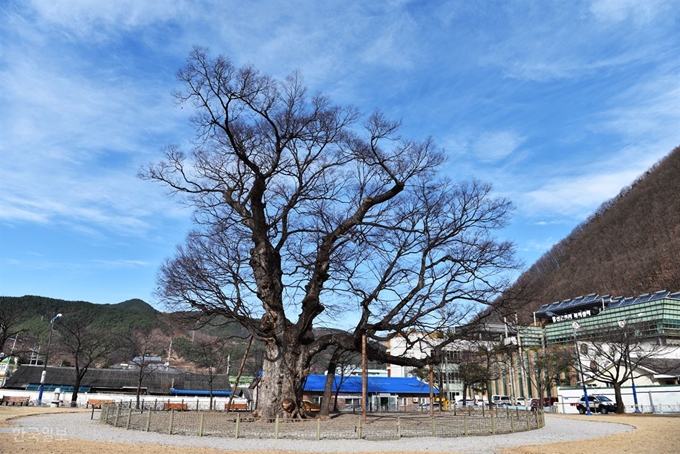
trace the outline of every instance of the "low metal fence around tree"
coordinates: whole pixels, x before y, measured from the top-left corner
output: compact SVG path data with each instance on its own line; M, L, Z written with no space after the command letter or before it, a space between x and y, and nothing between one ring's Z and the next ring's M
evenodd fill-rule
M156 410L152 408L138 409L119 404L104 404L99 418L101 423L128 430L199 436L217 436L234 438L303 439L313 440L330 439L359 439L376 440L397 439L409 437L457 437L504 434L538 429L545 425L544 412L534 411L499 409L483 412L475 411L459 412L455 415L451 412L441 412L432 417L420 414L407 414L397 416L393 414L370 414L364 422L360 416L348 414L337 415L327 419L310 419L302 420L278 418L271 420L254 419L249 413L236 413L232 412Z

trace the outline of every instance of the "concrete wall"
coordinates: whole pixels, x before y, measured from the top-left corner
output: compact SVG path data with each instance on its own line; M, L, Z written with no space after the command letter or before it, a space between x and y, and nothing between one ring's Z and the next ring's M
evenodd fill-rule
M209 406L209 397L199 397L152 395L141 395L140 399L146 406L156 404L160 406L164 402L177 403L187 403L192 410L196 409L197 404L199 409L204 410L208 410ZM136 402L136 396L129 394L103 393L79 393L77 401L77 407L85 407L89 399L114 400L115 402L132 403L133 407ZM28 396L30 399L30 405L36 405L38 397L38 391L30 391L10 389L0 389L0 396ZM42 406L57 406L57 396L52 391L43 393ZM217 410L224 410L225 404L229 402L229 397L215 397L213 400L213 408ZM71 392L58 395L58 406L71 407ZM234 398L234 403L246 403L248 400L241 398Z
M680 386L636 386L636 392L640 411L644 413L680 413ZM560 413L566 413L577 414L578 412L575 406L583 395L583 389L580 387L569 387L565 388L558 388L557 392L559 400L555 407L556 411ZM634 412L634 400L632 387L622 387L622 396L623 402L626 407L626 413L630 413ZM615 397L614 388L604 387L587 387L588 395L596 394L605 395L615 402Z

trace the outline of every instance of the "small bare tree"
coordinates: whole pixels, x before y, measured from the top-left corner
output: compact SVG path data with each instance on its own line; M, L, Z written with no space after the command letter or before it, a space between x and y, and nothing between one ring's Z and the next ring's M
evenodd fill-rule
M227 341L228 340L214 337L203 336L194 343L191 353L191 361L204 371L207 379L209 390L209 409L213 411L213 400L214 382L216 375L226 373L228 368Z
M129 359L128 363L133 367L137 374L136 399L136 409L140 408L140 397L144 383L155 371L154 367L159 365L154 363L152 359L166 348L163 337L154 329L139 329L131 332L120 335L119 339L125 353Z
M617 407L616 413L625 413L625 408L622 398L621 388L623 384L640 376L636 375L636 371L643 367L648 366L658 357L663 356L668 347L658 343L657 339L646 334L652 327L648 322L638 321L637 316L631 318L603 323L577 337L576 345L579 350L576 354L577 361L581 361L583 368L591 379L602 381L614 388Z
M530 374L528 370L524 370L524 375L530 384L533 384L538 391L539 398L543 399L547 395L547 391L556 386L560 385L562 381L561 376L565 374L569 374L573 369L574 363L573 349L569 347L553 347L539 353L534 363L535 375Z
M10 298L0 297L0 351L7 354L4 349L4 345L8 339L19 334L22 330L21 323L24 321L26 314L21 305L16 299Z
M74 374L73 390L71 398L72 406L77 400L80 385L86 373L96 362L105 360L117 347L116 338L106 327L94 323L87 317L74 313L70 313L58 320L55 324L55 330L58 334L57 350L68 357L73 361Z

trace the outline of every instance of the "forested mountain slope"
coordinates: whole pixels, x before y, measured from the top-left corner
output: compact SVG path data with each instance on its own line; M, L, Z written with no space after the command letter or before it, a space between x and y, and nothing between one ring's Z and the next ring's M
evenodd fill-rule
M518 279L511 291L525 296L517 303L528 302L522 311L525 319L542 304L592 293L632 296L664 289L676 291L680 290L680 148L679 146L628 187L624 188L616 197L606 202L590 217L547 252Z

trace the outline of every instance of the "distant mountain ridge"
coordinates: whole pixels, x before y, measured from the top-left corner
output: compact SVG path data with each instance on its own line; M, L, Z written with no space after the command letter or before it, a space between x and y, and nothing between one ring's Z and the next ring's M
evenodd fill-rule
M42 321L51 319L58 313L62 313L66 316L71 313L76 313L80 316L87 317L95 323L99 323L120 331L128 330L133 328L154 327L167 330L166 323L162 318L162 314L147 303L139 299L134 299L114 304L99 304L83 301L70 301L34 295L27 295L19 297L0 297L0 304L6 304L13 303L18 305L23 313L23 324L29 326L33 324L45 325Z
M680 147L677 147L632 184L622 189L618 195L600 206L598 210L548 251L518 278L508 294L522 295L515 303L525 321L542 304L563 300L593 293L631 296L663 290L680 291Z

